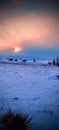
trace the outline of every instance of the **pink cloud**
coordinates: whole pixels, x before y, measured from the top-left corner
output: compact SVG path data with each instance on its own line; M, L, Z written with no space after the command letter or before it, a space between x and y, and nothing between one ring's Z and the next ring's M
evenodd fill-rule
M54 45L59 44L59 36L58 23L54 16L49 14L47 15L48 14L41 15L43 14L38 14L31 12L33 13L29 13L21 16L11 17L7 17L2 24L0 22L0 50L2 50L8 48L13 48L17 46L21 46L23 47L27 45L28 46L29 44L35 46L44 47L49 46L47 47L52 46L56 46ZM29 41L28 43L25 41Z

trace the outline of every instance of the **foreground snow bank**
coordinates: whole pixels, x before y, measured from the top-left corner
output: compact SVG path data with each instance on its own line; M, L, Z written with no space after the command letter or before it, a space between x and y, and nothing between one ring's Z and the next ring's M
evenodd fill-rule
M27 65L23 65L23 62L21 66L20 66L16 64L12 65L13 64L0 64L0 113L2 113L10 109L14 111L21 112L26 114L30 114L28 115L33 118L33 128L29 130L59 130L59 80L56 80L49 77L54 76L55 76L59 74L59 67L55 66L47 66ZM32 64L32 61L31 62Z

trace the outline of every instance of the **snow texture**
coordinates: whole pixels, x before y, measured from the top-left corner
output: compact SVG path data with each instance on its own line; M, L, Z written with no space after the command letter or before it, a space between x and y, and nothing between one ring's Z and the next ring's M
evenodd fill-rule
M16 63L15 65L16 60L11 62L9 61L4 61L0 61L0 114L10 109L14 111L22 112L26 114L29 114L33 119L32 118L33 123L33 127L29 130L59 130L59 79L55 76L58 75L59 75L59 67L51 65L45 65L47 66L40 64L42 65L36 65L40 62L39 61L34 63L31 61L27 61L27 63L22 63L22 61L19 61L21 64L21 65ZM9 62L11 63L12 64L8 64L6 63ZM47 62L45 61L44 63L46 64Z

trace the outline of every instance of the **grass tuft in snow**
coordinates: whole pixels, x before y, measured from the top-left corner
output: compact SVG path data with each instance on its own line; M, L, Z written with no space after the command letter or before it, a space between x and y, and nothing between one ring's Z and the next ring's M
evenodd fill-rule
M29 126L30 128L32 124L32 118L28 118L30 117L27 115L26 115L19 113L15 113L10 110L8 111L2 115L0 115L0 124L2 124L3 127L0 128L0 130L28 130ZM0 125L0 126L1 126L2 125Z

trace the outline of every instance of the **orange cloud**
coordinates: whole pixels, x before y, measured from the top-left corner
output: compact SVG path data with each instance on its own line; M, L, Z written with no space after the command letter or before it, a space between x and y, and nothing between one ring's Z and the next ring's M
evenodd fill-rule
M22 47L27 45L28 46L29 44L34 46L38 46L42 47L46 46L50 47L48 46L55 46L57 42L58 45L59 43L59 34L58 25L57 21L54 16L47 14L49 15L45 14L45 15L33 13L28 13L30 14L27 14L20 16L13 17L7 18L6 19L1 25L0 23L0 50L2 50L8 48L15 48L17 46L22 46ZM28 43L25 41L29 41Z

